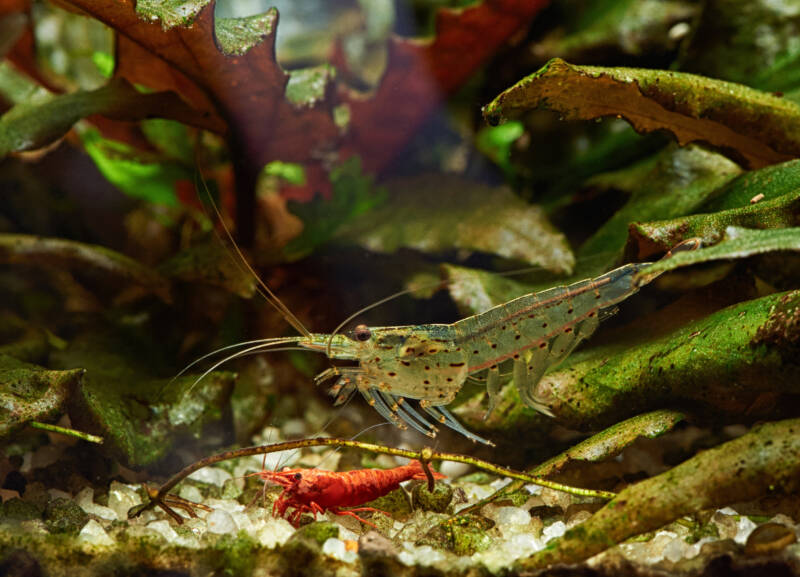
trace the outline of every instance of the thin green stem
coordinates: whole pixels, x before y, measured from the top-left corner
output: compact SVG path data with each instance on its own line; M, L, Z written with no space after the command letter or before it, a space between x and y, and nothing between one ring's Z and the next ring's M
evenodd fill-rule
M151 500L147 506L138 508L133 515L137 514L154 504L162 505L170 490L192 473L209 465L236 458L311 447L324 446L350 447L355 449L425 461L451 461L469 464L488 472L575 495L600 498L607 500L614 498L617 494L610 492L572 487L504 467L466 455L434 452L429 448L424 448L421 452L384 446L346 439L326 438L313 438L245 448L228 451L202 459L186 467L168 479L158 490L147 489Z
M31 427L42 430L61 434L78 438L90 442L98 444L103 444L104 438L87 433L55 425L34 421L28 423Z

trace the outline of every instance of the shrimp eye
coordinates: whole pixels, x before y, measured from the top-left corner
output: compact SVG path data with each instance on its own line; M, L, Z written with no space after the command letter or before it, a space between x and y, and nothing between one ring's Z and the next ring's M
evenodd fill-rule
M294 479L298 481L302 479L302 475L301 473L297 473L294 475Z
M354 332L355 339L362 342L369 340L371 337L371 331L367 326L362 324L355 327Z

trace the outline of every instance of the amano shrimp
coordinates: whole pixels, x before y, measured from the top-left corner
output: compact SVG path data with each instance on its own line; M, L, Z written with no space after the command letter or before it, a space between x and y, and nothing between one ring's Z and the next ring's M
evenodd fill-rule
M660 275L645 272L654 263L630 263L597 277L525 295L454 323L376 327L358 326L350 332L329 334L309 333L262 282L263 287L277 303L273 303L303 336L251 341L241 345L254 345L215 364L208 372L232 358L289 343L325 354L332 360L358 361L358 366L329 368L315 377L316 385L337 378L332 390L338 406L357 391L387 420L402 429L410 427L430 437L435 437L438 424L445 425L474 441L494 445L489 441L467 430L446 408L470 377L485 371L489 404L487 416L496 403L501 383L500 365L510 364L514 383L525 405L552 417L550 409L536 396L536 385L547 370L564 360L580 342L593 334L602 320L614 314L616 306ZM674 252L697 249L700 245L699 239L689 239L677 245L663 258L669 258ZM419 411L408 401L417 400Z

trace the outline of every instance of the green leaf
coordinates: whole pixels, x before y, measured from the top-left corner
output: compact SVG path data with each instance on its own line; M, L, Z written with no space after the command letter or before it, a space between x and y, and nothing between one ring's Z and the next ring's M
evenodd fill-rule
M81 133L81 139L87 152L105 178L128 196L154 203L177 206L178 202L175 192L175 183L180 180L192 180L193 172L181 164L172 163L162 158L146 155L123 143L106 139L93 129Z
M289 209L304 222L304 229L300 236L288 243L284 250L284 254L288 260L295 260L310 254L317 247L329 241L357 217L374 212L375 208L385 202L387 197L385 189L375 186L373 177L362 172L360 158L353 156L332 170L330 176L333 191L330 200L319 197L305 204L290 202Z
M620 171L598 175L587 181L587 185L597 188L611 188L632 193L628 202L619 210L588 240L581 247L578 253L579 260L598 254L610 254L609 258L580 268L583 276L593 276L612 268L619 256L627 238L630 223L668 216L677 216L689 214L701 206L722 186L741 173L739 167L724 157L695 146L689 146L684 148L670 147L653 157Z
M13 152L37 149L47 145L64 136L77 121L94 114L99 114L113 119L130 121L153 117L171 118L184 123L211 129L213 128L209 121L186 105L175 93L165 93L141 94L123 79L114 79L102 88L88 92L83 91L56 96L40 104L19 103L0 118L0 159Z
M726 229L731 226L751 228L769 229L790 227L797 223L797 216L800 211L800 188L770 201L763 201L739 208L705 214L698 214L670 220L631 224L626 254L631 258L641 260L666 251L687 238L700 238L705 246L715 244L721 240Z
M409 248L428 253L438 253L446 251L479 251L538 265L555 272L567 273L572 270L574 259L566 239L550 224L541 208L526 203L504 187L492 187L452 176L431 174L426 176L399 180L388 185L391 199L382 206L348 224L336 238L340 241L358 245L375 252L392 253L402 248Z
M800 89L800 44L797 40L800 27L800 12L794 2L776 2L769 0L751 0L745 3L734 0L705 0L695 30L683 51L680 63L681 68L695 73L749 85L762 90L788 92Z
M305 169L302 165L294 163L289 163L278 161L274 161L269 163L265 166L263 171L266 176L278 177L293 185L300 186L306 183Z
M758 254L779 251L800 251L800 228L785 228L751 229L732 226L728 226L724 232L725 236L721 241L713 246L693 251L680 252L667 259L663 259L647 268L647 274L667 271L700 263L724 259L744 258ZM791 222L796 221L797 210L800 206L800 192L791 195L795 211Z
M586 5L581 16L565 35L560 30L546 37L532 47L533 54L543 60L557 56L582 62L596 62L602 58L616 60L622 55L630 57L652 56L661 52L670 52L676 49L678 40L671 35L671 31L677 24L690 21L697 11L697 6L689 2L669 0L594 0Z
M524 126L519 122L510 122L499 126L489 127L485 127L480 130L476 137L476 145L479 150L502 169L507 178L512 179L515 175L515 169L511 161L511 148L514 143L524 132Z
M639 133L665 129L672 133L681 145L696 142L708 143L738 161L755 168L786 161L800 154L800 105L782 98L741 85L678 72L629 68L610 68L572 65L560 59L553 59L541 69L505 91L485 107L484 114L490 123L495 124L508 117L541 107L558 112L566 119L591 119L611 116L624 117Z
M763 194L762 200L772 200L789 192L800 188L800 160L793 160L787 162L744 173L731 181L726 185L715 192L710 201L701 207L704 212L713 212L748 206L754 199Z

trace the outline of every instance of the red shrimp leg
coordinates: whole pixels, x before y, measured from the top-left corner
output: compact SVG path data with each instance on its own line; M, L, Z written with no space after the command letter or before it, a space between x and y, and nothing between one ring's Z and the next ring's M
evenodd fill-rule
M353 517L365 524L377 529L377 526L371 522L364 519L357 515L356 512L371 512L380 513L389 517L391 517L390 513L371 507L358 507L344 510L334 509L330 509L331 512L337 515L345 515Z

